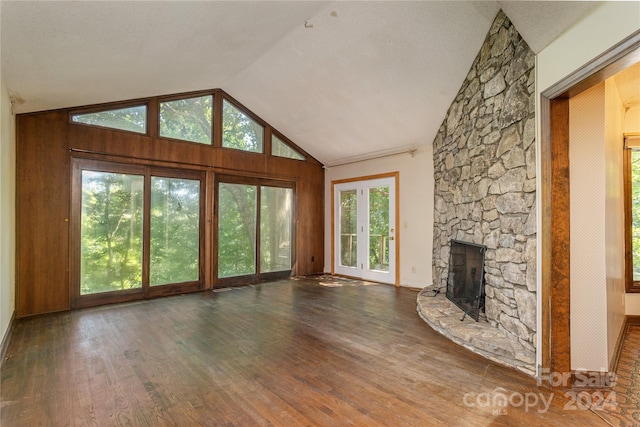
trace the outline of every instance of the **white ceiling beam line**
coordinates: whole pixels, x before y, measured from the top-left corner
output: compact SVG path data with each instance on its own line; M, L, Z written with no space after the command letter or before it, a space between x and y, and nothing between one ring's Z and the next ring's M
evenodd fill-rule
M360 156L355 156L348 158L346 158L324 165L324 168L327 169L340 166L383 158L401 155L404 154L410 154L413 158L417 152L427 146L424 144L420 145L414 145L398 149L388 150L384 150Z

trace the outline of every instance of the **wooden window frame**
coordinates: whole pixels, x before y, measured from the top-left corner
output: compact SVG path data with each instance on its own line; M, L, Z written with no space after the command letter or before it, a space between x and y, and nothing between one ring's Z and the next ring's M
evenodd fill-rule
M279 158L287 159L302 162L306 162L308 155L287 138L279 132L274 129L271 129L270 136L270 145L268 155L272 157ZM296 158L273 155L273 138L274 136L280 140L283 143L303 157L303 159L296 159Z
M76 308L152 298L202 290L205 288L205 231L206 193L207 189L205 172L200 170L167 168L131 163L120 163L116 162L81 158L72 158L72 179L71 216L72 224L70 232L70 263L71 307ZM144 176L143 212L142 286L138 289L114 291L84 295L80 295L81 232L82 175L83 170L113 173L120 173ZM160 177L196 180L200 181L199 256L198 280L180 283L150 286L150 229L151 177Z
M212 269L214 277L214 288L244 285L250 283L287 278L295 274L296 256L296 242L297 204L296 185L294 181L236 175L216 174L214 178L214 212L213 243L215 247L213 251ZM254 274L220 278L218 276L218 268L219 208L219 183L250 185L256 186L256 235L254 261ZM288 188L292 190L291 235L291 269L281 271L264 273L260 271L260 248L261 190L262 186L282 188Z
M174 142L193 144L206 147L212 147L216 146L216 136L215 134L218 121L216 113L218 107L217 98L220 98L219 91L215 90L210 90L206 91L200 91L169 95L158 97L155 100L156 108L155 106L154 125L154 131L157 138ZM212 96L212 102L211 135L211 141L209 144L193 141L163 136L160 133L160 116L161 112L160 107L161 103L184 100L195 98L204 97L206 96Z
M640 281L633 280L633 231L632 224L633 214L632 191L632 175L631 171L632 149L624 147L624 180L625 230L625 289L627 293L640 293Z
M266 155L271 156L271 128L267 123L229 95L224 94L220 97L221 99L219 105L220 110L219 119L220 126L217 127L220 129L220 148L227 150L231 150L248 154L259 155ZM263 129L262 151L252 151L236 148L223 146L224 135L223 134L224 110L224 102L226 101L245 115L260 125Z
M73 195L74 187L73 162L83 159L144 167L200 171L205 175L204 281L204 289L214 288L216 247L214 243L214 178L217 173L271 179L275 182L290 181L293 186L292 274L321 274L324 261L322 239L295 240L299 230L321 236L323 232L322 195L324 191L324 171L322 163L296 145L289 143L307 157L305 162L271 155L271 131L284 136L219 88L169 94L16 115L16 155L17 185L19 221L15 232L22 237L17 244L16 291L16 314L20 317L101 304L73 294L72 273L79 259L72 260L74 243ZM213 94L213 145L208 145L158 137L159 101ZM221 149L221 108L223 97L254 119L265 126L264 153ZM147 134L125 130L70 121L70 114L95 112L146 104ZM128 300L133 298L105 299L104 303ZM139 300L146 296L137 294Z
M107 105L82 107L82 108L71 110L68 114L68 121L71 125L95 128L118 132L123 132L130 134L141 136L149 136L152 126L150 120L152 116L151 111L150 100L145 99L143 100L135 100L112 103ZM97 113L129 108L141 107L144 106L146 111L145 126L145 132L138 132L111 127L84 123L73 121L73 116L78 115Z
M147 98L142 98L80 107L68 110L67 117L68 123L72 125L125 133L140 136L144 136L169 141L173 143L185 143L204 147L221 148L251 155L263 155L269 158L287 161L308 162L318 163L315 158L242 104L221 89L209 89L175 94L163 95ZM207 144L164 136L160 136L160 103L199 97L212 95L212 116L211 143ZM230 103L248 117L263 127L263 150L259 152L250 151L222 146L222 140L223 104L225 100ZM96 113L141 106L146 106L146 129L144 133L98 125L75 122L71 119L74 115ZM272 155L272 135L276 135L283 142L302 155L305 159L296 159Z

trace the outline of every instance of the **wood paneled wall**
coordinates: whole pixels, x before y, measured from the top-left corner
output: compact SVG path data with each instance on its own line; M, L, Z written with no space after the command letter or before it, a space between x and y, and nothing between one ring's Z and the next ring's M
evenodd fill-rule
M168 167L206 170L209 176L218 173L283 180L295 183L297 199L295 215L295 263L292 274L301 275L323 272L323 226L324 172L322 164L301 150L307 157L307 161L301 161L221 148L219 127L214 125L214 140L212 146L157 137L157 106L162 97L141 100L149 104L149 131L147 135L70 123L69 116L71 109L18 115L16 128L17 140L17 274L16 310L18 317L70 309L70 280L71 162L74 157L89 158L125 163L144 164ZM265 128L265 153L270 153L271 126L253 115ZM210 265L205 265L205 288L217 287L212 280L213 273ZM222 97L236 102L221 90L202 92L215 94L216 106L221 106ZM207 179L207 204L211 203L213 179ZM117 108L121 103L105 104L105 108ZM214 112L214 121L220 122L220 115ZM215 247L211 246L205 250L215 252ZM207 263L214 257L206 255ZM295 149L300 148L288 141Z

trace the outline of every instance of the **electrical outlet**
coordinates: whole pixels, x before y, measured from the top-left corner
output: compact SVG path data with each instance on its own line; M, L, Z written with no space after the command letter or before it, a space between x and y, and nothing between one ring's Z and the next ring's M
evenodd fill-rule
M415 275L416 271L416 267L414 266L412 266L412 273L414 273Z

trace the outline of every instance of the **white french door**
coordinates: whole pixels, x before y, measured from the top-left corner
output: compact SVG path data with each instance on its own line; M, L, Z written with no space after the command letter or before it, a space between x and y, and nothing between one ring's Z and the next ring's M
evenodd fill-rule
M396 177L388 177L368 180L344 182L334 185L334 273L363 279L392 284L396 283L396 241L397 236L396 217Z

